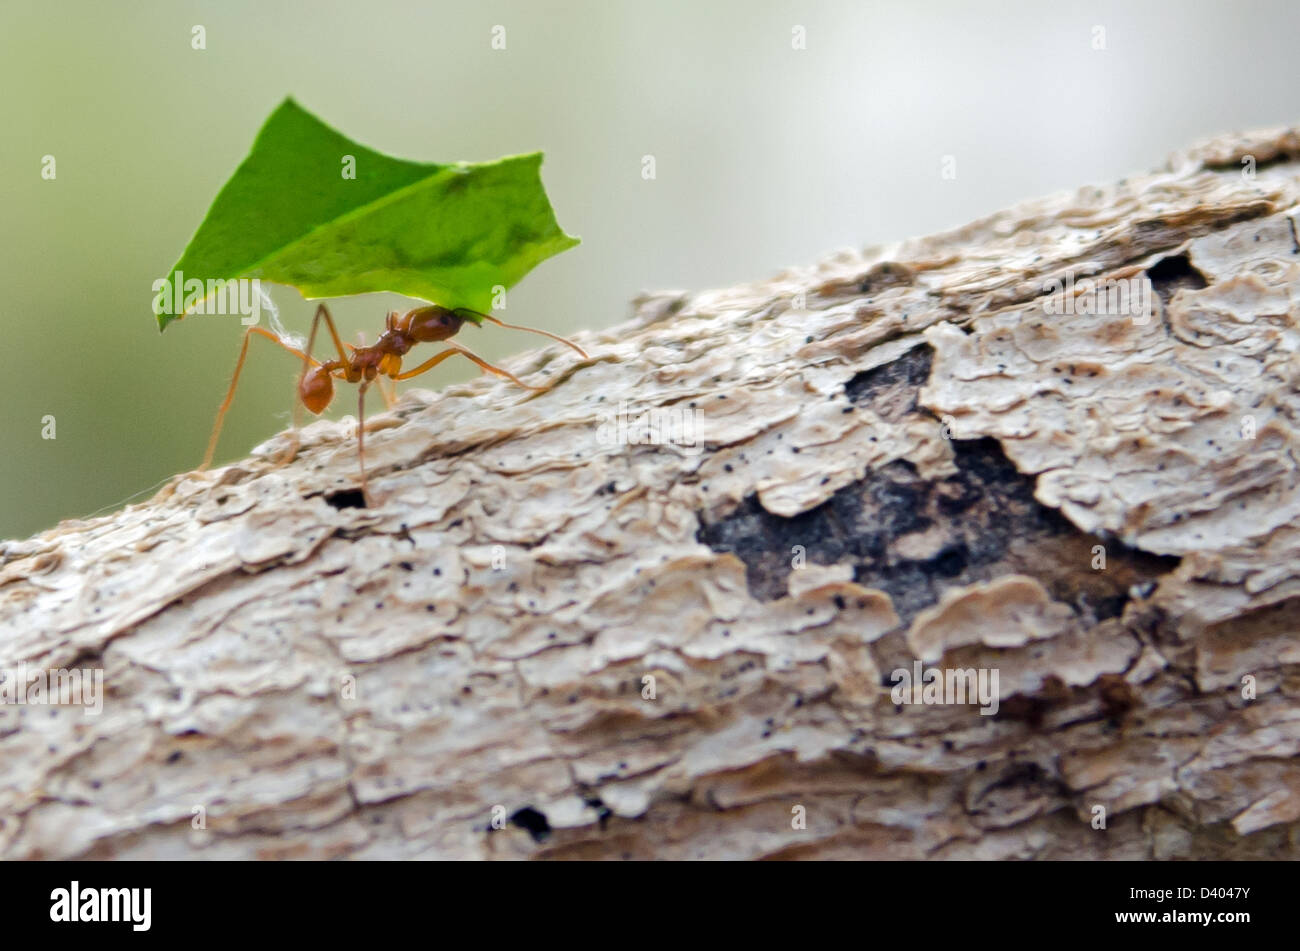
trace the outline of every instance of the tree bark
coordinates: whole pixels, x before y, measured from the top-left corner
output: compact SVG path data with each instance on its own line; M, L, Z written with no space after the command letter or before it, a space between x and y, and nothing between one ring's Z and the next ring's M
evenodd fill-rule
M31 857L1294 858L1300 855L1300 355L1300 132L1284 129L1219 139L1175 156L1154 174L1024 204L948 233L833 257L750 286L639 297L631 323L578 337L591 359L551 346L510 364L541 396L486 377L435 394L416 390L366 428L374 508L360 507L354 423L317 422L306 429L295 461L276 464L283 436L218 472L181 474L149 502L0 546L0 667L104 671L103 707L0 705L0 856ZM893 671L996 671L997 704L900 702ZM1150 294L1150 313L1117 312L1109 287Z

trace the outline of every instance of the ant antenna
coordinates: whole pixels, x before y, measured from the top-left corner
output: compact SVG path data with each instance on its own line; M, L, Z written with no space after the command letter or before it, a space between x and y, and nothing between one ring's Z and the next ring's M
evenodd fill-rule
M487 314L482 313L466 308L458 308L453 312L458 314L463 313L472 315L486 320L503 328L512 329L528 332L543 336L564 344L576 351L584 359L589 359L588 354L580 347L568 339L541 329L507 323Z

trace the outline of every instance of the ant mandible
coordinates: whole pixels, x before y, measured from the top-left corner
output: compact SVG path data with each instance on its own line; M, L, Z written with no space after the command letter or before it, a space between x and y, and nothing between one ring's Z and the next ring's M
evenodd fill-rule
M293 347L268 330L253 325L246 329L232 379L218 412L200 472L211 464L227 410L231 404L253 334L265 337L304 362L298 379L294 412L294 443L286 455L290 458L297 452L298 402L315 415L323 413L334 397L334 379L359 384L357 437L362 493L368 507L370 503L364 460L364 406L367 387L377 380L405 381L428 371L454 355L462 355L486 371L508 379L523 388L541 392L547 388L528 385L508 371L489 363L456 342L413 369L402 372L402 358L419 343L446 341L458 333L466 319L475 317L502 327L536 333L568 345L586 360L589 355L571 341L546 331L507 323L489 315L463 308L450 309L437 305L422 306L402 313L388 312L383 332L373 345L352 346L342 343L326 304L317 307L305 352ZM337 352L337 358L319 362L311 355L317 329L323 318ZM380 387L390 408L395 400Z

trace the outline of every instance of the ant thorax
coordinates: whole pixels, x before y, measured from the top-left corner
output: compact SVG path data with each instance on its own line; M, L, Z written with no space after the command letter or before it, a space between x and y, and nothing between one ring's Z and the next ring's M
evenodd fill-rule
M374 345L374 349L401 357L407 353L416 345L417 341L409 335L399 330L390 330L383 331Z
M349 381L372 380L378 375L395 376L400 372L403 355L412 348L413 343L410 339L399 334L394 336L386 331L374 345L355 349L350 356L346 372Z

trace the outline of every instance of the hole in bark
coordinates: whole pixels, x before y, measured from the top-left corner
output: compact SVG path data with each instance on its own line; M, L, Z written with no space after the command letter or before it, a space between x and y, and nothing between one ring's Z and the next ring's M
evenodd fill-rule
M551 828L545 815L531 806L525 806L511 815L510 819L511 823L528 831L535 842L540 842L546 839L550 834Z
M1207 287L1207 282L1202 274L1192 266L1188 257L1184 254L1165 258L1147 270L1147 275L1162 303L1167 306L1170 300L1179 289L1199 290Z
M957 545L946 548L937 555L932 561L935 574L941 577L949 578L958 576L966 566L968 562L968 554L965 544L958 543Z
M845 386L846 397L854 404L869 403L872 409L885 420L892 422L917 409L917 390L929 378L934 350L927 344L921 344L892 362L856 374Z
M584 799L585 804L596 811L601 830L606 831L608 823L613 814L612 810L606 805L603 802L599 796L593 796Z
M326 502L336 509L355 508L366 508L364 494L358 489L350 489L333 493L326 496Z

